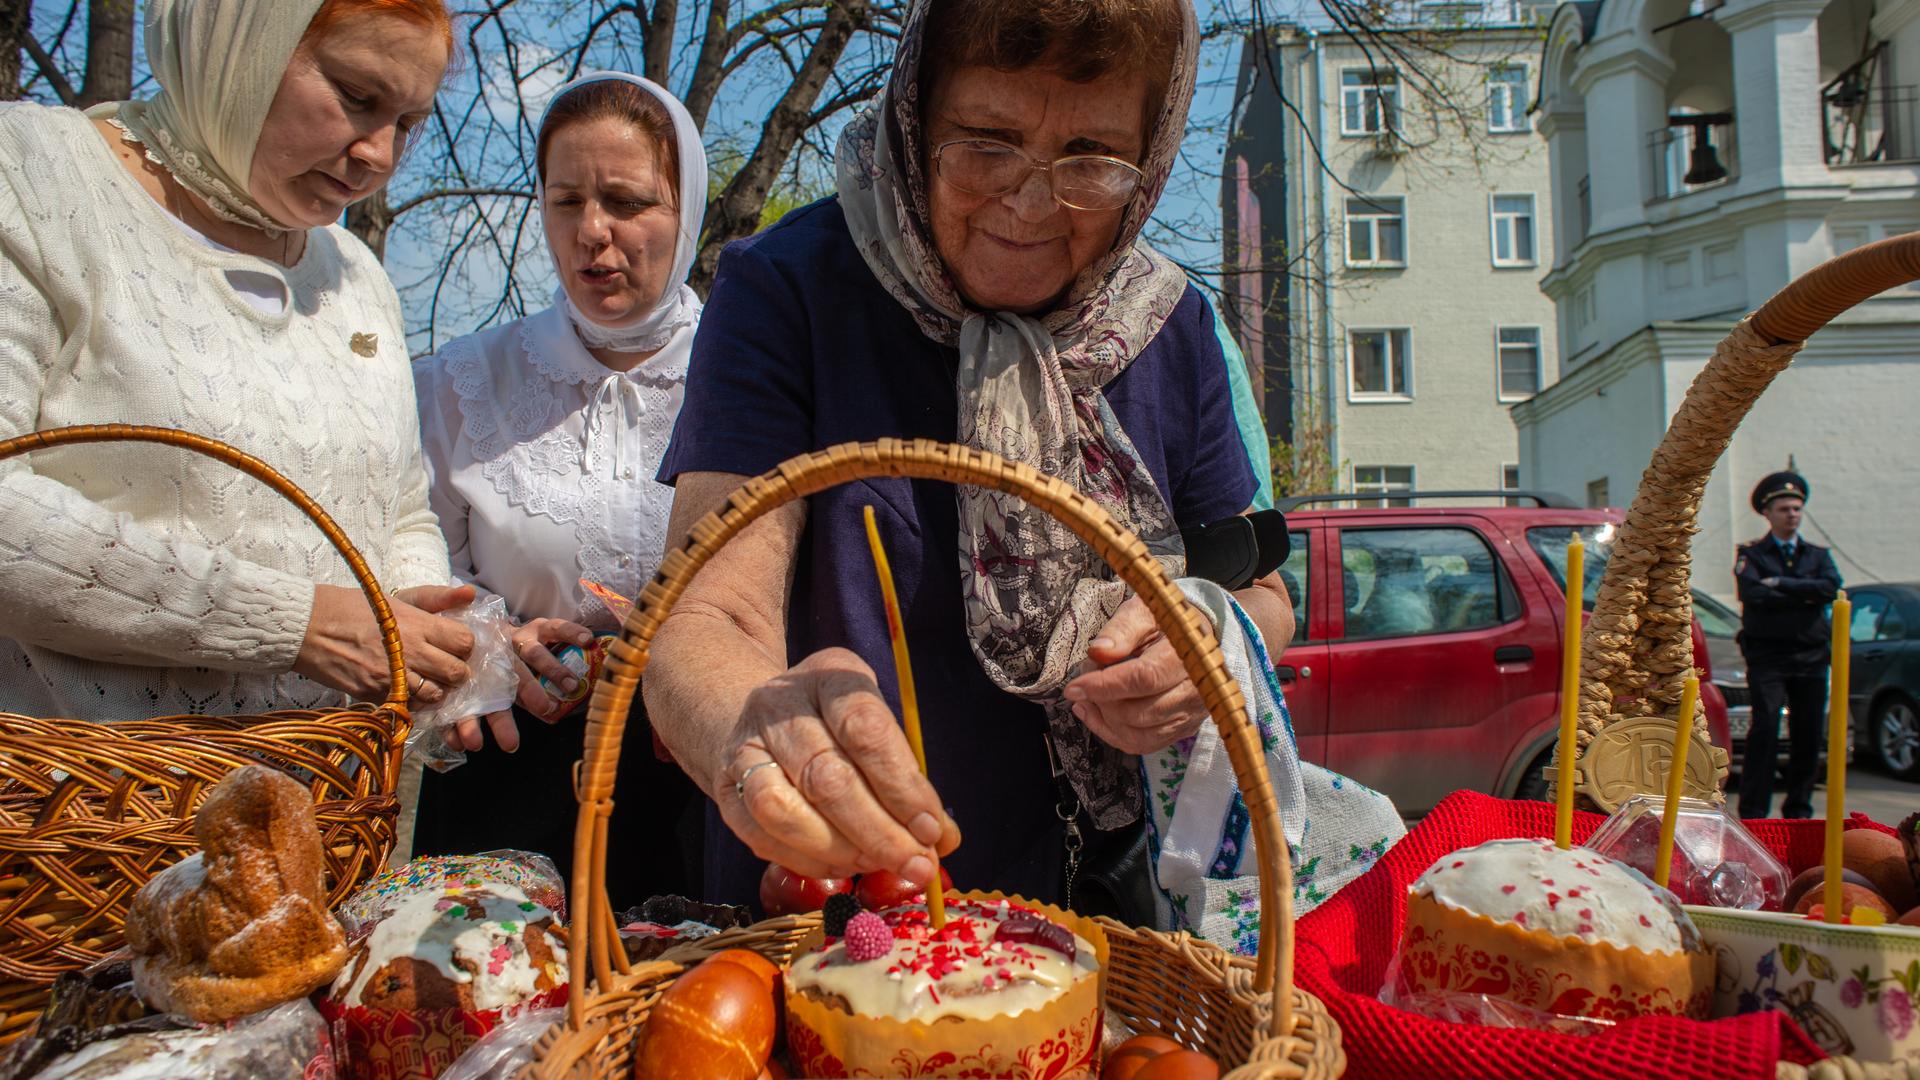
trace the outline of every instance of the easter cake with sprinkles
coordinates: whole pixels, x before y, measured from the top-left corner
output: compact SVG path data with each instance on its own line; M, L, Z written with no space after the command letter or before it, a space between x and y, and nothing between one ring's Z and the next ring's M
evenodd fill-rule
M1707 1016L1713 989L1713 961L1692 921L1672 894L1632 868L1584 848L1561 849L1550 839L1495 840L1454 852L1435 862L1411 885L1399 960L1390 976L1393 997L1405 1002L1423 995L1468 995L1499 999L1548 1016L1614 1020L1643 1015Z

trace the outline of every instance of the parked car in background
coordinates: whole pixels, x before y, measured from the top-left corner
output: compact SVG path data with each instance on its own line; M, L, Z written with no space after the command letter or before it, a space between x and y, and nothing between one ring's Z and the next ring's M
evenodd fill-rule
M1737 775L1744 766L1745 749L1752 721L1751 695L1747 682L1744 656L1737 639L1742 625L1741 613L1695 587L1692 592L1695 617L1705 637L1713 674L1712 680L1727 704L1730 740L1730 771ZM1776 769L1783 768L1788 759L1788 733L1786 712L1783 708L1778 731Z
M1870 584L1847 590L1852 604L1849 711L1854 726L1856 754L1864 762L1907 781L1920 781L1920 583Z
M1405 815L1423 814L1453 789L1471 789L1507 797L1545 797L1542 768L1551 762L1557 727L1566 548L1577 532L1588 545L1586 597L1595 595L1620 511L1576 508L1556 496L1511 492L1393 493L1391 505L1327 508L1325 503L1367 501L1369 495L1327 495L1283 500L1294 548L1280 571L1296 608L1296 636L1277 664L1303 756L1387 793ZM1714 741L1727 747L1727 707L1711 683L1701 693ZM1695 622L1695 654L1710 665L1709 645ZM1435 505L1442 498L1487 505Z

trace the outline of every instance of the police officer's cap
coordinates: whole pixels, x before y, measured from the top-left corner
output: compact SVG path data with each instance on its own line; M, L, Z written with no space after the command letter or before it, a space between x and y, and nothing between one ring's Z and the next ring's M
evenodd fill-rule
M1810 494L1809 485L1802 475L1790 471L1779 471L1767 476L1754 488L1751 499L1752 508L1757 513L1764 513L1768 505L1776 498L1791 496L1805 500Z

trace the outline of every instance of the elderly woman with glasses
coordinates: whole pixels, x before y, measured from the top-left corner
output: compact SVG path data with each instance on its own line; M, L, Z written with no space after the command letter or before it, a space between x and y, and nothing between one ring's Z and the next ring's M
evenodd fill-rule
M1178 150L1193 89L1197 32L1188 0L935 0L914 7L886 93L841 139L836 194L725 252L694 348L685 403L660 478L678 485L669 538L678 538L743 480L793 455L850 440L926 437L990 450L1071 483L1137 533L1176 575L1184 565L1179 530L1244 513L1259 500L1265 460L1252 461L1236 420L1236 365L1212 308L1177 265L1139 240ZM885 870L925 884L938 854L955 880L1060 901L1086 853L1139 836L1143 797L1137 758L1194 734L1206 710L1144 608L1091 549L1041 512L997 492L903 479L873 479L832 489L760 520L714 557L659 632L644 691L657 729L729 827L709 829L705 894L718 901L750 902L767 861L815 878ZM861 520L864 505L875 507L911 641L930 777L923 779L899 725L889 636ZM1237 594L1270 641L1289 641L1294 617L1276 576Z

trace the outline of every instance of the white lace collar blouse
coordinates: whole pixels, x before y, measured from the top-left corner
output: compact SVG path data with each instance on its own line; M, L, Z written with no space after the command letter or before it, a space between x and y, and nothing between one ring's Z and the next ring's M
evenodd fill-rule
M681 407L694 324L679 329L660 351L628 373L612 372L587 352L560 307L459 339L414 366L433 503L459 579L502 597L517 620L558 616L606 631L618 628L607 609L578 584L584 577L632 599L661 563L673 489L654 480Z

